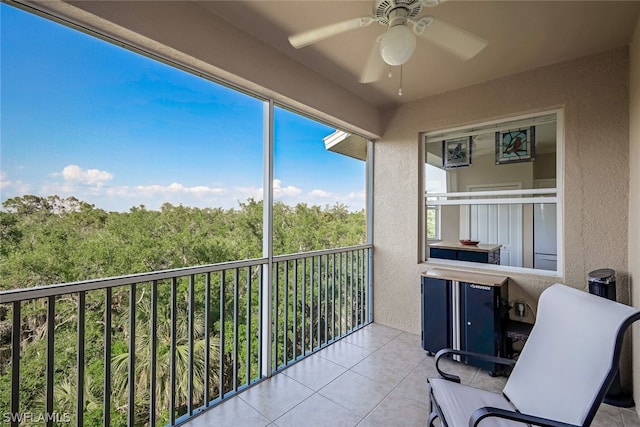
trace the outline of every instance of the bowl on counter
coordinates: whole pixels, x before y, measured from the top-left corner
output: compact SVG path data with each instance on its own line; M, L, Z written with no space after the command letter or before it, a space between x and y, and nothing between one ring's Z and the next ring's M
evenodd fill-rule
M474 246L478 245L479 241L466 239L462 239L458 241L463 245L470 246Z

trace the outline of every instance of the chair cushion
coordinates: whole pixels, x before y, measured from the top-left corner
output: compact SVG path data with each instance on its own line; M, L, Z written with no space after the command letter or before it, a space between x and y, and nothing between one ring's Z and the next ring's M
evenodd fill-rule
M455 427L465 427L469 425L469 419L475 410L482 407L494 407L507 410L514 411L514 407L506 398L501 395L450 381L440 378L430 378L429 381L435 399L442 412L448 426ZM480 424L481 427L522 427L527 425L524 423L516 422L495 417L491 417L483 420Z

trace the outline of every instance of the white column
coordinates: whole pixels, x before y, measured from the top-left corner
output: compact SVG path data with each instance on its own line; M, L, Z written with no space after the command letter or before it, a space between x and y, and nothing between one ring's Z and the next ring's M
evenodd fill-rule
M263 199L263 256L269 260L263 267L262 296L260 303L262 307L261 350L262 348L261 368L262 377L271 377L272 353L272 285L273 243L272 237L273 225L273 208L273 135L274 107L273 100L264 101L263 122L264 133L263 142L264 152L263 156L264 160Z

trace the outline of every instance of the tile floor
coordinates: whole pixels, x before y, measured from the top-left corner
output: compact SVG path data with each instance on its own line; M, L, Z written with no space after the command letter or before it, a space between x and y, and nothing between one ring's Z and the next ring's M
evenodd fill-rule
M433 361L421 348L419 336L377 324L372 324L286 369L282 372L196 417L185 425L191 427L214 426L252 427L256 426L285 427L346 426L373 427L408 426L426 426L429 408L427 377L437 376ZM447 370L460 376L463 383L494 391L501 391L507 378L489 376L486 372L455 362L447 362L450 366ZM640 427L640 420L633 409L624 409L602 404L592 427Z

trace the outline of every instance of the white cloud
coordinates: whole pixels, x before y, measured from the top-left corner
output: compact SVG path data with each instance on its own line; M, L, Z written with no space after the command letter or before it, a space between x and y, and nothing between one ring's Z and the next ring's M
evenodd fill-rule
M27 194L31 192L31 187L30 185L19 180L15 181L10 180L6 172L0 171L0 190L8 196L14 196L12 195L21 196Z
M273 186L274 198L278 199L282 197L291 197L300 195L303 191L301 189L290 185L282 188L282 181L278 179L273 179Z
M203 208L207 207L238 208L238 202L244 202L248 199L262 200L263 191L262 187L224 187L220 182L213 185L200 185L188 186L178 181L167 184L132 185L113 185L109 181L113 179L112 173L95 169L84 169L76 165L68 165L60 173L50 174L55 179L41 184L37 193L44 196L56 194L62 197L73 196L108 210L127 210L132 206L143 204L151 209L158 209L164 203L178 204ZM324 206L339 203L347 205L352 211L364 208L365 192L345 193L332 192L318 188L308 191L294 185L284 185L281 179L273 179L274 199L293 206L299 203ZM5 172L0 172L0 188L3 200L9 197L29 194L28 186L18 181L12 183Z
M309 191L309 196L313 197L322 198L326 198L332 196L332 193L319 189L315 189L310 192Z
M126 187L115 187L112 192L115 195L147 196L160 195L177 195L181 194L186 195L192 195L197 197L214 196L223 195L227 193L227 189L213 187L201 186L187 187L182 184L175 182L167 186L159 185L136 186L132 188Z
M364 202L366 198L366 192L364 191L360 192L352 192L348 194L347 199L349 200L356 201L360 201Z
M346 205L352 210L359 210L364 208L365 192L335 193L321 189L314 189L306 193L298 187L291 185L282 187L282 181L278 179L274 179L274 200L283 201L290 205L294 205L298 203L305 203L308 205L330 206L338 203ZM243 201L250 197L256 200L262 200L263 188L251 187L238 187L233 190L236 200Z
M86 170L77 165L68 165L63 168L61 174L65 181L77 182L82 184L93 185L100 187L106 182L113 179L113 174L109 173L109 172L96 169L88 169Z
M303 190L297 187L290 185L283 187L281 179L273 179L273 193L274 199L279 200L285 198L289 200L293 199L302 194ZM263 200L263 187L258 188L256 187L237 187L235 190L239 197L249 198L250 197L256 200Z

